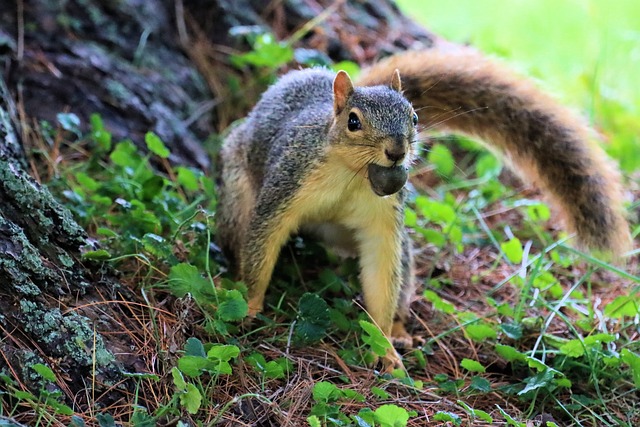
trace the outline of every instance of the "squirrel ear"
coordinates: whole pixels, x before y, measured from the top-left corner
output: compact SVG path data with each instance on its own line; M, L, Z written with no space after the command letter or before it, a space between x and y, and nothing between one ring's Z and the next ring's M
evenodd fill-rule
M349 98L353 93L354 90L352 82L348 74L344 71L340 70L335 77L333 84L334 100L334 106L335 114L339 114L346 106Z
M393 74L390 87L394 90L398 92L402 91L400 74L398 69L395 69L395 70Z

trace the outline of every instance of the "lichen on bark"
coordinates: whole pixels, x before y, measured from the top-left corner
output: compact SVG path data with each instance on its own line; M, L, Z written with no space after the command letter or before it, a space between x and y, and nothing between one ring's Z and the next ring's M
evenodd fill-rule
M40 338L41 342L47 345L51 350L50 356L69 358L77 369L84 369L95 368L99 374L105 368L112 369L115 358L105 347L101 336L91 326L88 319L73 312L68 313L63 315L58 308L45 308L34 302L22 300L20 304L21 317L24 319L25 331ZM92 364L95 357L95 365Z
M75 221L69 211L55 200L46 187L39 184L22 167L26 162L12 156L19 152L7 146L7 141L20 141L19 135L11 125L9 110L3 107L12 101L4 97L0 106L0 217L0 333L0 351L6 356L0 359L0 371L17 373L19 381L37 394L41 384L33 379L33 363L44 363L50 365L54 371L63 372L58 381L65 381L76 389L86 386L86 379L95 376L99 388L109 387L121 378L122 370L113 354L108 350L99 328L94 328L94 320L99 318L97 314L85 317L91 310L77 311L72 308L83 303L85 298L97 299L92 283L98 283L99 266L84 265L81 259L82 247L87 244L87 234ZM101 280L105 287L101 292L113 293L116 282L112 280Z

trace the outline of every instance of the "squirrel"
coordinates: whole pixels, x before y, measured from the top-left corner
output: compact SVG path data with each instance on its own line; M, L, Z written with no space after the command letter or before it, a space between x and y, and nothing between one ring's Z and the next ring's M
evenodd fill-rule
M373 321L397 347L412 346L412 338L404 328L415 287L411 241L403 225L407 172L416 155L418 123L430 129L439 128L478 137L527 181L539 186L561 213L569 230L577 235L578 245L591 250L619 255L631 247L631 238L623 207L623 194L619 173L604 151L590 139L590 128L567 109L504 66L472 50L448 51L430 49L398 53L365 69L354 84L346 72L313 68L288 72L267 90L245 120L228 134L221 149L222 175L217 215L218 242L248 287L250 317L262 310L264 298L280 250L291 235L300 231L313 234L331 246L358 257L365 307ZM399 354L393 348L382 358L386 371L402 365Z

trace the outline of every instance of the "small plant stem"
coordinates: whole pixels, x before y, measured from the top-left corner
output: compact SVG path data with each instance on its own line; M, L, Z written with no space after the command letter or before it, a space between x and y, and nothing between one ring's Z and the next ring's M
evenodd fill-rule
M556 248L563 245L562 244L567 240L571 238L569 237L556 242L546 247L543 252L531 258L526 266L529 267L540 258L544 255L550 252ZM487 294L489 296L493 295L496 292L503 286L516 276L519 272L515 272L501 281L490 290Z
M474 205L472 210L476 216L481 227L488 237L492 243L497 249L500 253L502 258L510 265L514 265L512 263L504 253L498 241L496 240L488 226L482 217L482 215Z
M219 306L220 304L216 287L215 288L215 283L211 274L210 261L210 253L209 253L211 245L211 229L209 221L210 216L206 216L207 232L207 255L205 258L205 270L208 278L211 284L214 297L215 298L216 306Z
M555 304L554 310L552 310L545 323L531 351L532 356L536 353L538 347L541 342L543 337L555 316L557 311L564 305L569 297L575 290L577 288L589 278L591 274L591 272L586 275L580 278L565 294L562 299Z
M556 314L567 326L580 342L584 351L584 355L586 358L590 369L592 382L597 395L603 406L606 407L603 396L602 396L597 375L598 370L589 348L585 344L580 334L569 319L562 313L543 300L541 300L543 305L548 309Z
M524 285L518 303L514 313L514 321L519 324L522 319L522 314L526 299L530 292L533 285L534 280L538 275L544 258L538 256L536 264L533 270L529 274L528 278L520 276L523 277ZM526 270L526 261L523 261L523 267L518 271L521 276L523 270Z
M567 409L562 403L562 402L557 399L557 397L553 396L553 398L555 402L573 421L575 426L582 426L582 425L578 419L576 419L572 412Z
M635 283L640 283L640 276L636 276L621 269L603 261L597 258L566 245L562 244L561 247L566 250L580 257L593 264L615 273L624 278L631 280ZM634 287L632 292L636 293L640 292L640 284L639 286Z
M247 397L252 397L270 405L273 403L267 398L259 394L253 393L247 393L242 395L235 397L229 401L223 406L218 414L211 423L207 424L210 426L215 426L230 406Z
M298 30L287 39L287 44L291 46L301 39L310 31L321 23L327 19L346 1L344 0L336 0L334 3L319 14L314 18L310 20Z

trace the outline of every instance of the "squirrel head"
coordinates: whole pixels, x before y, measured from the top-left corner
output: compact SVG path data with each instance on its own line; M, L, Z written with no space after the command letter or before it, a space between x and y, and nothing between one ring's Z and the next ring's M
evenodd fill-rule
M395 193L403 187L407 180L407 171L414 157L414 142L416 138L418 117L410 102L402 94L400 74L396 69L388 86L354 87L350 78L345 71L338 71L333 83L334 101L334 120L329 135L330 143L340 148L345 162L356 172L365 172L373 190L378 196L387 196Z

